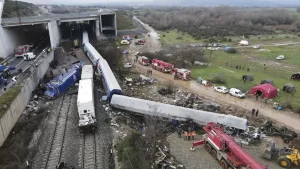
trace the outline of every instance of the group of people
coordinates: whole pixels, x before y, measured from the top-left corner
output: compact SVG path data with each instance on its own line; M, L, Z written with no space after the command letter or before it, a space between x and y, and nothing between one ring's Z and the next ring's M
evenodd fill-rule
M256 109L252 109L252 115L253 117L255 115L257 118L259 111L258 109L254 110Z
M181 138L182 132L184 135L184 140L194 140L196 135L195 128L195 126L193 122L191 122L187 125L189 125L187 131L185 131L182 129L182 125L180 124L179 124L178 120L173 120L173 126L176 127L176 130L178 134L178 138Z
M136 58L132 60L135 62L133 63L137 63L138 59Z

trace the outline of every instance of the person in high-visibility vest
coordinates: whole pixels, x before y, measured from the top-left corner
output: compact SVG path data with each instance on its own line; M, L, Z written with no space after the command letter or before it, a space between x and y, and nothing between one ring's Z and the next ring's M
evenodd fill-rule
M184 134L184 140L188 140L188 132L185 131Z
M196 135L195 131L192 131L192 137L191 135L192 139L193 140L194 140Z

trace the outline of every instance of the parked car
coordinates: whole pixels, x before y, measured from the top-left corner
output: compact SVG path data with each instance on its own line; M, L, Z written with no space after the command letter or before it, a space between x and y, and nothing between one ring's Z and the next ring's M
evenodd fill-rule
M125 63L124 66L126 68L131 68L132 66L132 64L130 63Z
M229 92L229 91L226 87L222 86L215 86L214 89L215 91L225 94Z
M130 41L126 40L121 40L120 44L123 45L129 45L130 43Z
M285 58L284 55L279 55L279 56L275 58L278 60L283 60Z
M245 93L244 93L238 89L234 88L232 88L229 90L229 94L236 97L241 98L245 98L246 94L245 96Z

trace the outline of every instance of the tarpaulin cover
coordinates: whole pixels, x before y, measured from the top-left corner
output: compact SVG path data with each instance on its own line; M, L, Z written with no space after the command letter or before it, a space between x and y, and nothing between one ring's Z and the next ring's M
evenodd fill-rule
M264 97L265 98L269 98L267 99L273 98L277 96L277 88L270 84L263 84L256 86L251 89L250 93L254 95L255 95L257 91L261 91Z

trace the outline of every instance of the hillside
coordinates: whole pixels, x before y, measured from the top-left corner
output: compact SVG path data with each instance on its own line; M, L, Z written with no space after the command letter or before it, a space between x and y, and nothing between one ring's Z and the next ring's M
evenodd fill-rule
M271 0L254 0L248 1L242 0L217 0L219 1L204 0L198 1L200 0L188 0L190 1L182 0L166 0L162 1L160 0L156 0L151 4L159 5L178 6L216 6L220 5L237 6L242 6L261 7L279 7L296 6L300 6L300 1L298 0L287 0L283 1Z
M39 11L39 7L31 3L30 3L19 1L6 0L4 4L3 12L2 16L3 18L18 17L18 8L19 10L19 15L22 16L33 16L37 15L36 12Z
M117 26L118 28L116 29L130 29L135 27L132 23L132 21L129 15L124 11L117 11L116 16L117 14Z

